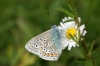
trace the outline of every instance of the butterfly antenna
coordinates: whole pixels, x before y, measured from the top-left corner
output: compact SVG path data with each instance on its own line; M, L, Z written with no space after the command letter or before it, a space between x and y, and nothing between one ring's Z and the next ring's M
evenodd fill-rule
M51 22L49 12L47 10L47 13L49 17L49 22L51 28L53 26Z

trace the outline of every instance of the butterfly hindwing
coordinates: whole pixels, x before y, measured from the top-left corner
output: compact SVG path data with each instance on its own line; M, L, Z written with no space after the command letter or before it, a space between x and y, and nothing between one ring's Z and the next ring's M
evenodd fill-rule
M51 29L33 38L28 42L25 46L29 52L31 52L38 55L40 57L46 60L53 60L51 61L57 60L62 52L62 47L60 41L61 43L61 38L60 34L59 29L56 28L58 27L55 27Z

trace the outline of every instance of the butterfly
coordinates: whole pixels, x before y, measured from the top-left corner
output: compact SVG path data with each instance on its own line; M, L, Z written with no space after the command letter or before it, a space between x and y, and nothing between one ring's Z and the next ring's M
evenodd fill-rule
M61 55L63 47L62 49L62 36L60 28L59 30L58 28L55 24L54 27L53 25L51 29L46 31L39 35L33 38L26 43L25 47L28 51L37 55L41 58L47 60L54 61L58 60L59 56Z

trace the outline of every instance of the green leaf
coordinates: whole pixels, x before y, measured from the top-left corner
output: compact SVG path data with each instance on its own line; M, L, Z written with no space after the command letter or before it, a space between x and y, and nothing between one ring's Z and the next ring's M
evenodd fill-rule
M84 51L81 46L81 45L78 47L73 48L72 47L71 52L78 57L85 59L86 59L86 55Z
M68 1L68 5L71 11L73 12L73 10L70 3Z
M76 61L74 62L80 63L84 63L84 61Z
M17 19L19 20L17 23L19 28L30 37L33 36L34 33L31 31L31 24L30 24L26 21L21 18Z
M94 40L91 45L90 47L89 54L90 56L92 52L92 51L95 41L96 40Z
M62 12L67 15L73 18L74 18L74 15L72 13L65 9L61 7L56 7L57 10Z
M92 60L88 59L89 60L85 61L84 65L87 66L92 66Z
M14 21L10 21L4 24L5 25L0 26L0 34L5 31L9 29L15 25Z

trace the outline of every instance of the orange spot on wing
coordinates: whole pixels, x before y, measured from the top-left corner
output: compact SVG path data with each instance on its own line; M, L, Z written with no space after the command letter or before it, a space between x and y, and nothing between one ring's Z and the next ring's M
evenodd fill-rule
M49 57L53 57L53 54L51 53L49 53Z
M42 51L42 55L45 55L45 53L46 52Z
M47 53L46 56L49 57L49 53Z
M38 49L43 50L43 48L41 47Z
M42 55L43 54L46 52L42 51Z
M40 46L43 46L41 43Z
M58 54L55 54L56 57L58 57Z
M58 57L58 54L57 53L52 55L55 57Z

